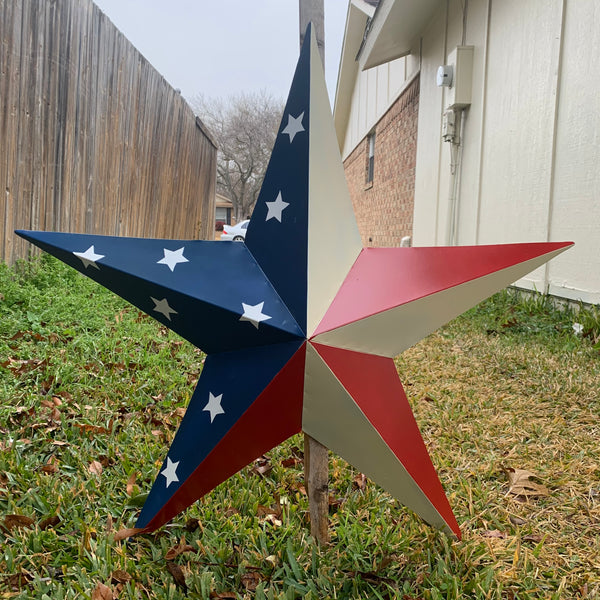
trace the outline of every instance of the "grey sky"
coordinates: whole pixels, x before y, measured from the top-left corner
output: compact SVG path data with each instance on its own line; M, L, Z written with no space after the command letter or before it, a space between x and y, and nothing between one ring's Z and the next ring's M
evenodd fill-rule
M241 91L250 92L265 89L276 97L286 99L299 51L298 0L94 0L97 5L174 88L179 88L187 100L201 92L210 97L224 97ZM333 101L348 0L325 0L325 25L326 75L330 97Z

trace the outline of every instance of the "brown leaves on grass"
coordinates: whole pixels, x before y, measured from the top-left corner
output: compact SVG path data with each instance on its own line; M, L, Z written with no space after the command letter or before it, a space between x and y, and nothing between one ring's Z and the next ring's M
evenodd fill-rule
M126 492L129 497L133 495L136 479L136 473L132 472L129 477L127 481L126 488Z
M183 537L178 544L170 548L165 556L166 561L171 561L181 554L188 552L195 552L198 550L187 543Z
M123 570L118 569L112 572L111 577L111 583L116 584L125 584L130 581L131 581L132 577L129 573Z
M11 531L17 528L26 528L34 526L35 521L33 518L23 515L13 514L4 516L3 526L6 531Z
M273 467L269 458L264 455L254 461L252 467L252 472L253 472L263 477L267 475L271 472Z
M99 476L100 475L101 475L103 471L103 467L101 463L97 460L93 460L88 467L89 472Z
M125 528L116 532L114 536L114 541L121 541L139 534L146 532L148 530L145 528Z
M5 516L1 525L0 528L6 532L10 532L15 529L24 528L32 528L35 524L35 520L32 518L25 515L11 514ZM56 515L43 518L38 525L41 530L45 530L55 526L60 523L60 518Z
M54 474L58 472L58 460L56 456L52 455L47 461L40 469L41 472L49 474Z
M108 428L103 427L89 424L73 423L73 427L79 429L83 433L96 435L99 434L108 434L112 433L114 423L114 419L111 418L109 422Z
M44 366L48 365L48 359L34 359L16 360L9 357L8 360L1 362L0 366L6 368L16 375L23 375Z
M540 479L535 473L527 470L503 467L503 470L507 476L509 485L509 493L517 497L525 498L532 497L540 497L549 495L549 491L547 487L532 480L532 478Z
M45 530L51 528L52 528L59 524L61 520L60 519L57 515L53 515L53 516L48 517L39 522L39 526L41 530Z
M265 522L270 524L276 527L280 527L282 524L281 516L282 518L282 509L280 505L272 507L267 507L262 505L258 505L257 512L257 516Z
M166 564L167 569L172 576L177 586L187 593L187 585L185 581L185 576L183 571L181 567L175 563L171 561L167 561Z
M294 467L303 463L302 459L301 459L297 457L293 456L288 458L281 461L281 465L286 468Z
M358 473L353 479L353 485L356 489L360 491L364 491L366 488L367 483L367 479L366 475L362 473Z
M92 592L91 600L114 600L113 590L108 586L102 583L98 583L96 587Z
M255 591L262 580L261 574L256 571L249 571L241 575L241 582L245 589L251 592Z
M18 592L22 590L31 581L32 577L27 573L22 571L8 576L3 579L3 583L7 589L13 592ZM11 597L13 594L8 594L1 597Z

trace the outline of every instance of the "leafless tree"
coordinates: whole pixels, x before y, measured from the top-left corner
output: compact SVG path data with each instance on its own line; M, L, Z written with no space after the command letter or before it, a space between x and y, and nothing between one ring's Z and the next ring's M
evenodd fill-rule
M247 217L251 214L257 199L275 140L284 106L283 102L262 91L258 93L243 93L226 98L211 99L199 94L192 101L192 107L209 130L218 145L217 174L217 191L232 200L235 216L238 221Z

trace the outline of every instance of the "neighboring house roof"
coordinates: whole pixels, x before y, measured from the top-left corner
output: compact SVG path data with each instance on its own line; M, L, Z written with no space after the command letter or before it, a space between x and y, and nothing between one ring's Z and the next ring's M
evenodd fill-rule
M217 207L221 207L232 208L233 206L231 200L221 194L217 193L216 192L215 199L215 206Z
M360 66L363 70L382 64L409 54L412 43L417 35L425 26L442 0L381 0L378 4L369 27L368 33L360 50L359 60Z

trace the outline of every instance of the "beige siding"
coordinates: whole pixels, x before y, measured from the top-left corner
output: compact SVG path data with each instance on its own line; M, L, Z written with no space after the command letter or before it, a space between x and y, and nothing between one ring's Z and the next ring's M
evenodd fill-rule
M562 287L572 288L576 297L580 289L600 303L600 84L597 77L600 72L600 4L595 0L572 0L567 3L564 17L562 54L556 130L556 146L550 219L550 234L553 239L574 239L577 245L573 251L567 252L561 260L549 264L551 291L560 293Z
M469 0L464 43L474 46L473 103L465 112L458 202L459 222L457 244L558 240L574 240L577 246L518 283L524 286L590 302L600 302L600 114L600 84L595 76L600 66L600 4L595 0ZM414 236L416 245L447 244L450 188L450 161L449 144L441 142L441 126L445 92L435 85L435 72L447 53L463 42L461 1L450 0L448 16L443 2L422 36L421 90L415 190Z
M352 151L377 123L414 77L418 70L418 58L412 57L404 57L366 71L359 72L352 97L348 129L346 133L342 155L345 160Z

